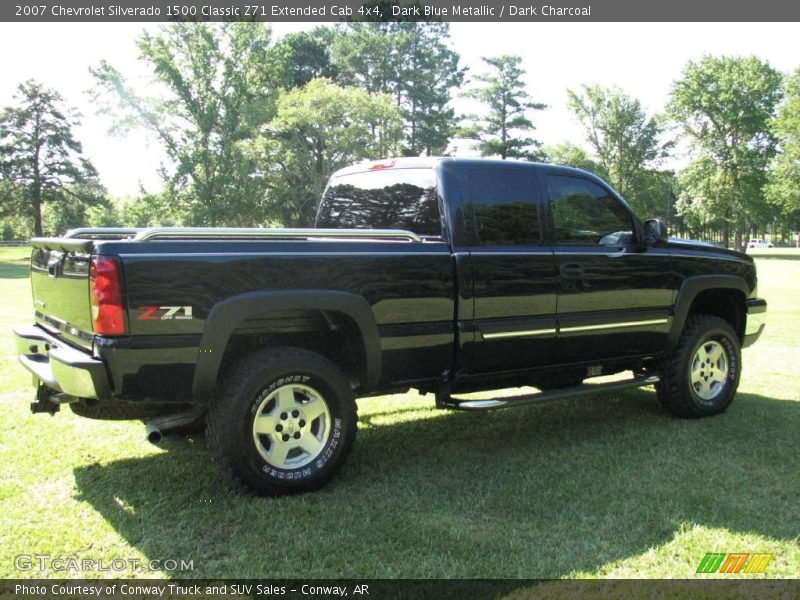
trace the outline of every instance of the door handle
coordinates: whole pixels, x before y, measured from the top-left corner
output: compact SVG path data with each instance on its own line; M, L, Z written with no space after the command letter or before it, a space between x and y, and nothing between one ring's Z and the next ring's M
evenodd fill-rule
M570 278L574 279L583 278L584 274L584 270L582 266L578 264L574 263L568 263L560 266L560 272L562 277L566 278Z

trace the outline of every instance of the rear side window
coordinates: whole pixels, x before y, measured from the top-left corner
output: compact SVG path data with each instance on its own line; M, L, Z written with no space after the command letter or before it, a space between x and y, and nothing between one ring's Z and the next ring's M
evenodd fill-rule
M477 235L482 245L512 246L517 245L538 245L541 238L535 189L530 170L524 169L481 169L470 172L470 203L472 207Z
M577 177L549 175L546 177L554 230L554 241L559 244L598 245L619 239L617 234L631 233L633 228L631 217L619 201L610 194L607 190L593 182Z
M436 178L432 169L386 169L341 176L331 181L322 198L315 223L318 228L367 228L408 230L421 235L440 236L442 232Z

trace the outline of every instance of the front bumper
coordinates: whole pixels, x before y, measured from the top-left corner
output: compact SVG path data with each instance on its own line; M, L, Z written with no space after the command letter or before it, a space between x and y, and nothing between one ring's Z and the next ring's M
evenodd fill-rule
M110 393L109 381L104 363L85 352L74 348L53 336L41 327L34 326L18 326L13 329L19 361L34 377L37 381L51 389L76 398L104 399L109 397Z
M746 322L743 342L742 346L747 347L755 343L762 333L766 323L767 302L763 299L756 298L745 301L746 313Z

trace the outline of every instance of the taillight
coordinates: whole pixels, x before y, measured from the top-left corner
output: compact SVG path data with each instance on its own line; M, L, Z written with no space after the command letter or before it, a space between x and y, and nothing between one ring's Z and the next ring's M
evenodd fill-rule
M103 335L124 335L126 331L122 294L120 268L118 261L114 259L94 256L91 260L89 273L90 279L90 299L94 332Z

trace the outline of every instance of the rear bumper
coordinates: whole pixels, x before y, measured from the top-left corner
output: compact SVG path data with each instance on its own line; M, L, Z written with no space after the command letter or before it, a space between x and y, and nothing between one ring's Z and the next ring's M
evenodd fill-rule
M742 346L747 347L753 344L759 338L763 331L766 323L767 302L763 299L756 298L745 301L746 313L746 318L745 333Z
M16 326L13 330L19 362L41 383L54 390L77 398L106 399L111 393L105 364L87 353L76 349L56 338L39 326Z

